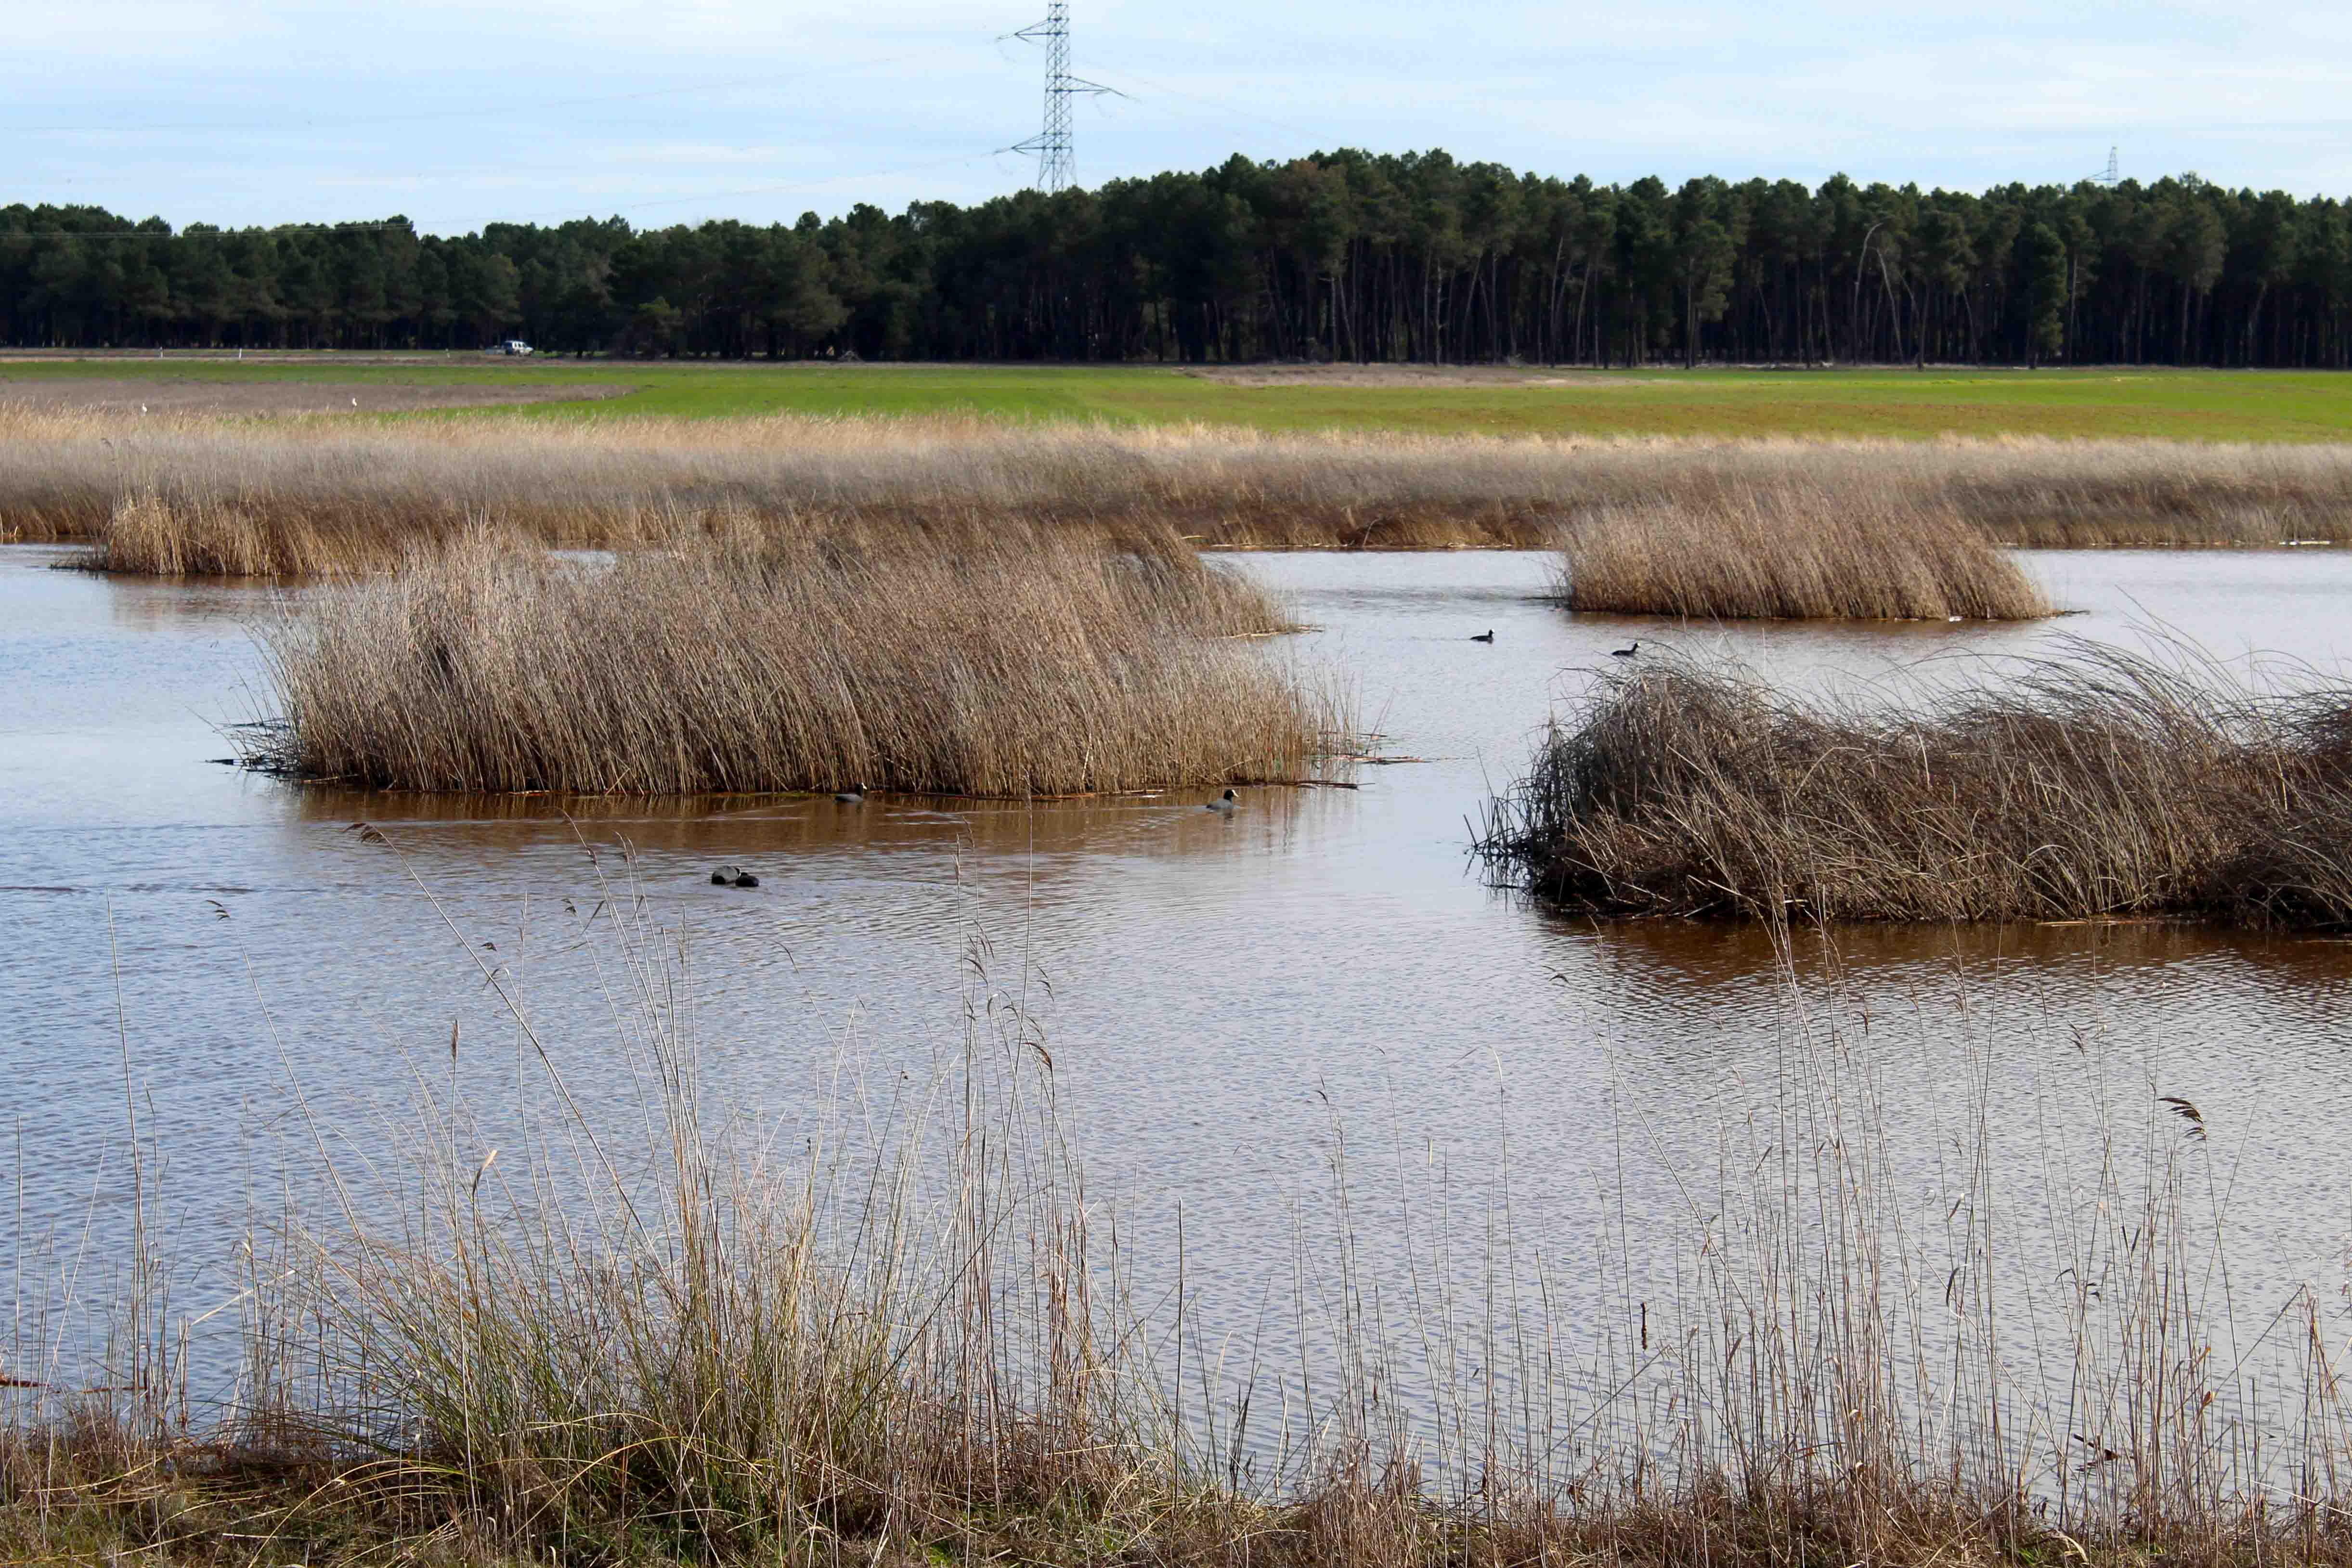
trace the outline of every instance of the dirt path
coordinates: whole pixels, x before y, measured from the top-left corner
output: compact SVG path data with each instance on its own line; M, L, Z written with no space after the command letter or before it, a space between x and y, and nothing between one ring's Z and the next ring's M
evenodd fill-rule
M551 402L614 398L635 389L611 382L522 384L509 386L410 384L379 382L354 382L258 381L240 383L230 376L142 380L97 378L11 377L0 367L0 402L47 410L129 414L207 414L250 416L343 413L386 413L425 409L519 405Z

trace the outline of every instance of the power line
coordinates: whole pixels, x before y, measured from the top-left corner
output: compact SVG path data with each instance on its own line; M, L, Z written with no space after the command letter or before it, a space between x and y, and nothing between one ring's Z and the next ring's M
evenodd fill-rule
M1072 75L1068 0L1049 0L1045 19L1003 37L1044 44L1047 50L1045 123L1039 136L982 153L960 154L873 172L798 183L766 185L618 204L612 213L833 186L858 179L885 177L1013 153L1038 158L1037 187L1054 193L1076 183L1071 99L1076 95L1129 97L1128 92ZM12 134L128 134L177 131L290 130L325 125L351 126L511 117L548 110L777 84L811 71L602 95L401 114L316 117L299 113L247 121L172 121L134 124L0 127ZM377 234L403 230L424 235L419 222L250 225L236 228L205 225L185 230L0 230L0 239L135 243L180 238L223 238ZM870 68L919 57L919 51L871 58L827 68L829 73ZM562 213L500 214L483 223L511 223L572 214L567 208Z
M1205 97L1140 74L1129 68L1116 67L1106 74L1120 76L1164 99L1171 96L1189 100L1209 112L1193 117L1226 127L1236 120L1248 120L1298 137L1310 144L1319 144L1318 140L1326 132L1309 130L1296 122L1276 118L1250 110L1234 108L1229 101ZM1151 99L1123 92L1119 95L1136 101L1149 103ZM1159 107L1171 108L1163 102Z
M1035 154L1039 165L1036 187L1049 193L1060 192L1075 183L1076 174L1071 99L1074 96L1126 96L1114 89L1076 78L1070 73L1071 49L1067 0L1049 0L1046 18L1009 36L1044 45L1047 52L1043 126L1040 135L1014 145L1012 151Z
M0 230L0 240L165 241L185 238L266 238L294 235L339 235L404 231L425 235L425 230L414 220L399 222L256 225L235 229L207 225L176 232L151 230ZM806 182L747 187L617 204L607 210L614 214L754 195L815 191L863 181L885 179L940 168L966 165L1020 149L1004 147ZM545 218L583 215L568 208L501 215L482 220L480 225L525 223Z
M172 131L282 131L344 126L357 127L460 120L507 119L553 110L598 106L685 95L704 95L750 87L773 87L814 76L833 77L925 57L938 51L929 48L785 72L611 94L522 102L500 102L472 108L362 115L316 115L296 112L266 119L237 121L202 120L116 124L44 125L0 127L7 134L124 134Z
M965 152L888 168L828 177L821 180L703 193L683 197L667 197L622 204L612 209L615 214L651 207L674 206L743 196L822 190L846 183L882 179L939 168L964 165L1019 149L1007 147L979 152ZM508 223L559 214L545 211L485 221L496 223Z
M343 116L296 113L270 119L236 121L203 120L113 124L46 125L5 128L12 134L134 134L153 131L281 131L331 126L359 126L468 119L502 118L555 109L602 105L688 93L702 93L774 83L779 78L761 77L610 95L557 99L524 104L504 104L493 107L373 115Z
M289 235L329 235L415 231L414 222L380 222L374 223L280 225L232 229L208 225L178 231L142 229L92 231L61 230L11 230L0 227L0 240L152 241L201 238L274 237Z

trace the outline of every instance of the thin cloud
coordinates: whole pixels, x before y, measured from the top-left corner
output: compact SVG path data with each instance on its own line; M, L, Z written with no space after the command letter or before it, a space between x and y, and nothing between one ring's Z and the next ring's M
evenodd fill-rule
M726 0L515 0L494 10L450 0L349 4L92 2L28 13L12 37L19 84L0 121L14 148L12 199L93 202L132 214L236 224L366 218L394 201L426 227L457 230L530 211L642 211L650 223L722 214L760 222L935 197L971 203L1019 188L1032 166L1001 152L1035 131L1042 56L1008 35L1042 13L1042 0L894 0L856 9ZM1276 9L1235 0L1076 0L1077 69L1132 94L1080 106L1078 162L1085 181L1351 145L1389 152L1430 147L1557 174L1824 178L1830 172L1960 188L2082 178L2120 144L2126 172L2147 178L2191 166L2218 181L2314 193L2352 186L2352 155L2340 134L2310 139L2352 96L2352 18L2333 9L2263 12L2194 0L2122 9L2107 4L1936 1L1891 13L1875 0L1431 6L1423 0L1300 0Z

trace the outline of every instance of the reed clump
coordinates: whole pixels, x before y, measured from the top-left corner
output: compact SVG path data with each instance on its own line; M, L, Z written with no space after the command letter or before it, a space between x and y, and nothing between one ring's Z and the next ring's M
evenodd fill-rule
M1939 506L1822 512L1819 496L1777 486L1705 499L1642 501L1603 507L1578 516L1568 526L1555 585L1560 602L1577 610L1714 618L1991 619L2021 620L2050 615L2053 608L2018 564L1957 513Z
M1669 655L1604 677L1570 722L1553 731L1488 831L1484 852L1542 895L1578 909L1612 914L1852 920L1968 921L2178 915L2263 928L2352 926L2352 689L2311 681L2289 691L2259 691L2191 654L2168 659L2077 643L2063 656L2018 664L2001 680L1956 685L1917 673L1864 698L1801 695L1773 688L1746 672Z
M209 496L167 497L161 490L149 489L115 499L100 537L100 547L89 563L102 570L146 575L257 577L313 576L350 570L353 561L373 559L373 550L320 526L305 515L262 519L229 500Z
M679 516L723 511L770 519L819 513L869 524L978 516L1170 528L1213 549L1552 548L1574 519L1633 507L1703 522L1759 493L1812 517L1906 522L1922 514L1956 517L2005 545L2257 545L2352 538L2352 445L2270 446L2021 439L1938 442L1442 437L1388 433L1273 434L1230 427L1023 425L986 420L772 417L698 421L609 415L567 422L458 415L372 424L323 417L256 421L184 416L128 419L0 404L0 537L93 541L93 563L126 572L175 570L205 553L157 537L160 520L203 537L230 517L289 538L283 549L223 557L349 572L388 570L417 541L488 523L561 545L615 549L667 537Z
M996 519L955 529L772 528L720 519L707 532L606 559L562 559L492 533L462 538L388 578L319 592L267 633L283 724L257 731L259 762L299 776L402 789L649 794L878 789L988 796L1057 795L1299 779L1340 723L1336 705L1313 679L1253 642L1287 626L1269 596L1167 536L1092 543Z

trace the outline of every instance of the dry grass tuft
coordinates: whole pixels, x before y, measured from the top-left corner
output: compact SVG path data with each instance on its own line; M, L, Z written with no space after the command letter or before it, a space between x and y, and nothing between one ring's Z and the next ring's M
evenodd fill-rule
M719 521L714 532L606 559L556 559L495 535L474 536L419 557L397 577L321 592L268 634L285 723L265 741L269 764L304 776L413 789L657 794L845 789L861 783L893 790L998 796L1114 791L1299 778L1339 722L1336 706L1246 639L1285 627L1271 599L1171 538L1129 537L1115 546L994 519L961 528L782 528Z
M2168 662L2080 643L2063 658L2027 663L2001 685L1949 686L1916 676L1869 703L1806 698L1774 690L1745 674L1670 657L1607 677L1568 728L1552 733L1484 847L1547 897L1590 911L1823 920L1988 920L2178 915L2257 926L2336 928L2352 923L2352 691L2311 683L2285 694L2259 694L2191 657Z
M1774 488L1715 498L1706 505L1663 500L1607 507L1579 517L1569 528L1558 577L1558 595L1571 609L1707 618L2028 619L2052 614L2053 609L2021 568L1965 520L1942 508L1822 512L1817 496Z

